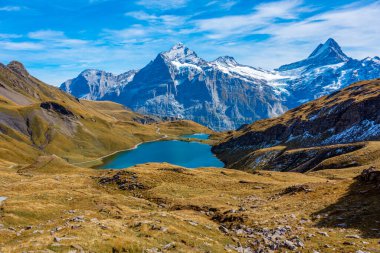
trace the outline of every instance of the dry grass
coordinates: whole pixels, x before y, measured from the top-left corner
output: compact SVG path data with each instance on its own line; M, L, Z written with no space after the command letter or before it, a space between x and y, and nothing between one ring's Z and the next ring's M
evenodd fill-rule
M354 252L359 249L377 253L380 235L379 230L380 214L378 192L374 192L370 186L358 184L353 178L363 169L329 170L305 174L291 173L261 172L252 174L240 171L213 168L192 170L182 168L167 164L148 164L132 167L119 179L106 184L100 184L99 180L113 178L118 171L85 169L72 166L56 156L41 157L35 164L21 168L6 162L1 163L0 178L0 196L9 197L1 204L0 223L4 226L0 231L0 248L2 252L49 249L58 252L66 252L71 249L82 248L86 251L99 252L141 252L147 249L156 248L161 249L170 243L174 243L174 247L166 250L176 252L223 252L227 244L236 245L238 240L244 246L254 239L234 234L225 235L218 228L222 223L228 227L244 224L254 228L273 228L283 225L293 226L292 236L297 236L305 242L304 252L315 250L322 252ZM312 191L281 195L288 186L308 184ZM349 238L345 236L354 234L361 235L362 239ZM83 216L84 221L75 222L72 218ZM347 223L347 228L337 227L338 223ZM328 232L329 238L317 233L322 231ZM123 183L127 182L127 189L122 187ZM316 236L308 238L309 233ZM128 186L139 185L134 188ZM233 211L241 209L245 211Z

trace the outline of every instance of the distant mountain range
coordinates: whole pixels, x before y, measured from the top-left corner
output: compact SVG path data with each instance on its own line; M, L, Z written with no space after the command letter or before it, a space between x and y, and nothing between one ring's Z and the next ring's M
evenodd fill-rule
M140 70L132 70L120 75L116 75L98 70L85 70L75 78L67 81L60 86L61 89L77 97L95 100L110 100L123 104L140 113L168 116L189 119L207 126L215 130L226 130L235 129L243 125L257 120L281 115L286 111L308 101L318 98L347 86L353 82L380 77L380 58L376 57L359 60L353 59L344 54L337 42L329 38L324 44L320 44L306 59L282 66L273 71L266 70L237 63L233 57L225 56L209 62L201 58L193 51L180 43L176 44L168 51L160 53L153 61Z

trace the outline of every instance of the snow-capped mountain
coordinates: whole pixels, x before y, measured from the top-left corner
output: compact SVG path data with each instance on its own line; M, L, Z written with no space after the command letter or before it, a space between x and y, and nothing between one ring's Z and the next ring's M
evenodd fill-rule
M289 108L293 108L303 103L313 100L341 89L357 81L373 79L380 77L380 62L378 57L370 58L369 57L362 60L353 59L344 54L339 45L332 39L328 39L325 44L320 44L307 59L286 65L282 66L278 68L279 74L291 77L282 80L285 84L285 105Z
M380 77L380 59L377 57L360 60L353 59L344 54L337 42L329 38L324 44L320 44L306 59L279 67L276 71L270 71L239 64L233 57L225 56L209 62L201 58L193 51L180 43L176 44L168 51L158 54L156 58L139 71L130 71L118 76L101 71L88 70L81 73L77 78L68 81L60 85L62 89L78 97L99 100L110 100L121 103L138 112L163 116L171 116L193 120L217 130L233 129L260 119L277 116L289 109L340 89L354 82L367 79L372 79Z
M128 106L137 112L190 119L218 130L232 129L248 122L281 114L287 109L282 105L272 86L268 85L266 79L271 78L279 78L276 74L266 71L238 64L232 57L223 57L209 63L201 58L193 51L181 44L177 44L168 51L161 53L150 63L136 74L133 80L121 90L120 94L110 92L101 99L116 101Z
M314 68L323 66L336 64L344 62L348 62L351 58L344 54L340 47L335 40L330 38L323 44L318 45L318 47L312 52L308 58L297 62L281 66L278 70L281 71L286 71L298 69L299 70L309 70Z

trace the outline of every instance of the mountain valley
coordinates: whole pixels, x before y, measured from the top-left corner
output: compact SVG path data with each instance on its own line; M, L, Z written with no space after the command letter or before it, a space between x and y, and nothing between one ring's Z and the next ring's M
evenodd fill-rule
M378 252L380 212L378 189L380 184L379 169L379 80L364 81L353 84L342 90L303 105L275 118L257 121L235 131L215 132L194 122L139 114L126 109L123 105L112 102L78 99L42 82L31 76L19 61L0 66L0 142L0 251L8 252L216 252ZM229 169L215 168L189 169L165 163L147 163L133 166L127 169L101 169L85 168L100 165L103 156L122 149L127 149L141 142L163 138L185 140L181 135L201 132L211 134L211 138L202 142L214 145L213 150Z

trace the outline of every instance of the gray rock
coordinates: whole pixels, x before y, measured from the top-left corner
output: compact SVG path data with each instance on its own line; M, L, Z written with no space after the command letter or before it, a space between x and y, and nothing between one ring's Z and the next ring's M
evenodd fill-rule
M323 236L328 237L329 237L328 233L323 231L318 231L317 233Z
M292 241L286 240L284 242L284 246L289 249L291 250L295 250L297 247L293 244L295 243L290 242Z
M225 226L221 225L220 227L219 225L219 230L224 233L227 234L229 233L229 231Z
M175 242L170 242L172 243L169 243L164 246L163 247L164 250L171 249L175 248Z
M350 238L359 239L361 238L361 236L354 234L352 235L346 235L346 238Z

